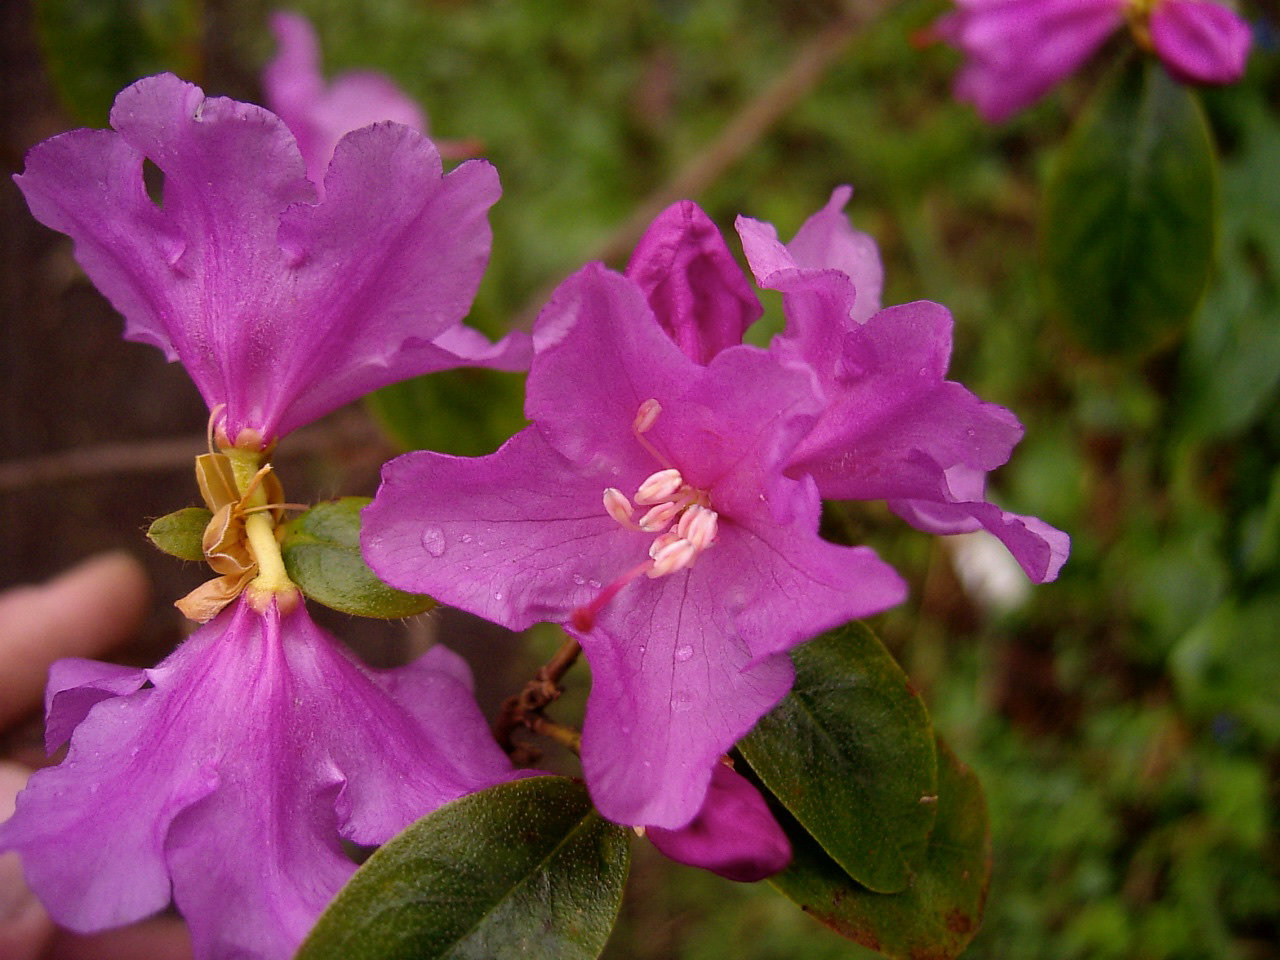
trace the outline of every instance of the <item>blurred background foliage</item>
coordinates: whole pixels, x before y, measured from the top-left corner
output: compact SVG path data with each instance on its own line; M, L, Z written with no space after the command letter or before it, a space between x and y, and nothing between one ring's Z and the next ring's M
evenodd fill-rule
M494 254L471 321L491 333L530 319L551 285L602 250L620 267L629 237L616 231L650 194L700 160L718 135L825 40L836 48L790 105L694 196L726 230L739 212L773 222L787 238L839 183L854 183L853 222L877 237L886 262L886 304L924 298L948 304L957 318L952 376L1020 415L1028 436L993 482L993 497L1011 510L1038 515L1073 534L1073 553L1058 582L994 604L957 575L966 552L909 530L885 511L866 504L831 504L824 523L830 537L872 544L912 582L910 601L872 623L924 693L938 727L986 785L994 832L994 875L985 925L966 956L1050 960L1259 960L1280 957L1280 348L1280 72L1274 7L1257 8L1259 43L1244 83L1202 95L1221 158L1216 258L1208 292L1194 318L1140 357L1096 358L1079 347L1046 306L1037 254L1045 185L1070 127L1116 50L1003 128L986 128L948 93L957 56L918 38L944 5L940 0L847 4L831 0L297 0L321 33L328 69L383 69L424 105L440 138L479 140L502 176L505 196L493 212ZM101 126L114 91L144 72L171 68L215 93L259 100L258 73L273 49L261 0L43 0L36 13L47 66L74 121ZM762 884L746 888L673 865L636 843L637 865L608 958L837 958L866 953L824 930ZM521 378L463 371L385 393L375 406L400 443L473 454L492 449L520 425ZM513 678L556 644L543 632ZM766 294L765 334L780 323L780 302Z

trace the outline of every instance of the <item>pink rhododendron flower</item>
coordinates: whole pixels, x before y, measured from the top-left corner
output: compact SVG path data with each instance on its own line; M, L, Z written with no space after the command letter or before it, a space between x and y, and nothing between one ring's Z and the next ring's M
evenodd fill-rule
M767 224L739 221L753 269L764 284L783 290L789 328L767 352L739 342L761 308L715 228L693 203L676 204L654 222L623 277L591 265L567 281L538 319L526 410L534 424L488 458L469 459L414 452L385 466L381 490L364 515L364 554L382 577L518 629L542 619L562 622L580 640L594 673L582 742L582 764L598 809L618 822L678 830L702 812L712 763L788 690L793 674L781 652L834 625L884 609L902 598L903 583L865 548L836 547L817 537L819 496L886 499L912 523L937 533L987 527L1001 537L1034 580L1052 579L1066 557L1067 537L1041 521L1004 512L981 496L986 472L1005 460L1022 430L1012 415L943 379L950 345L950 317L936 303L879 309L880 265L874 242L853 230L841 211L850 191L843 187L785 248Z
M1234 12L1209 0L956 0L955 10L936 21L932 33L961 50L967 58L955 81L955 94L958 100L972 103L986 122L999 124L1040 97L1091 57L1117 29L1128 21L1142 45L1153 49L1173 75L1184 82L1219 84L1235 82L1242 75L1250 44L1250 28Z
M538 319L525 409L533 424L489 457L467 459L419 451L387 464L379 494L362 518L364 555L381 577L519 630L543 619L563 623L581 642L593 674L580 751L587 782L600 813L617 822L677 831L702 812L717 761L790 689L794 670L784 651L833 626L883 610L904 598L905 584L871 550L832 545L818 537L819 497L813 480L784 473L788 460L822 414L823 398L808 367L737 341L760 307L715 229L692 204L681 204L657 219L623 276L592 264L564 282Z
M827 404L818 422L791 452L788 473L812 477L824 498L887 501L891 508L914 526L932 533L951 534L986 528L1004 543L1033 581L1054 580L1068 555L1069 537L1039 519L1006 512L985 500L986 473L1007 461L1023 430L1009 410L982 401L960 384L944 379L950 358L952 317L943 306L925 300L880 310L881 269L868 238L852 229L842 210L852 193L849 187L835 190L828 205L805 223L791 243L783 247L771 225L740 216L738 226L750 266L761 286L782 291L788 327L772 346L778 354L806 364L817 377Z
M73 237L76 256L90 278L126 318L125 337L155 345L184 364L211 409L222 407L218 427L229 442L254 449L376 388L418 374L469 364L519 369L528 361L528 338L516 333L496 346L462 324L486 264L491 238L486 212L500 194L496 173L485 161L466 162L446 176L432 142L405 126L388 122L359 129L341 139L326 173L324 199L318 200L294 138L278 118L259 107L204 95L200 89L167 74L136 82L118 96L110 117L115 131L77 130L48 140L29 152L25 173L16 178L38 220ZM164 173L162 203L152 202L142 181L145 159Z
M472 698L470 673L459 657L438 646L408 667L386 672L366 669L312 622L302 604L282 615L274 602L260 613L245 596L194 634L161 664L145 671L74 659L54 664L47 695L47 745L52 752L70 737L70 752L60 765L34 773L11 819L0 826L0 847L19 851L28 882L58 922L77 931L92 931L141 919L175 901L190 926L196 957L277 960L290 957L320 912L356 868L339 845L342 838L364 845L380 844L442 803L514 776Z

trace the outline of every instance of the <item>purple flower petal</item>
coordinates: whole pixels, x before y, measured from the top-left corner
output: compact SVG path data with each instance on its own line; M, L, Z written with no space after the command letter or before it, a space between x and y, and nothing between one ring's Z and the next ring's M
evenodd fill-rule
M1150 30L1152 43L1158 55L1173 76L1186 83L1222 85L1237 82L1243 75L1252 42L1252 33L1247 22L1226 7L1204 0L1159 0L1150 14Z
M607 473L576 475L571 465L531 427L514 436L495 453L481 458L457 457L423 451L406 454L384 465L378 496L362 513L362 550L367 561L387 583L416 592L428 592L440 602L459 607L516 630L540 621L564 621L575 607L588 603L601 588L601 577L610 578L641 559L603 509L601 495L610 478Z
M220 98L205 99L200 89L166 74L140 81L119 94L111 118L118 133L78 130L34 147L19 182L37 219L75 239L77 257L93 281L126 317L126 337L158 346L185 365L210 407L226 404L223 426L231 440L250 428L269 441L379 386L437 368L451 349L434 341L453 330L469 308L491 244L486 212L500 194L496 174L488 164L470 161L442 178L439 156L429 140L398 124L378 124L350 134L339 143L325 181L326 199L318 204L292 137L277 117L259 108ZM144 158L164 172L163 205L149 201L141 177Z
M1023 430L1009 410L982 401L960 384L944 379L950 360L952 319L945 307L925 301L882 309L868 317L861 317L847 268L870 273L867 258L851 255L849 242L806 243L803 265L792 251L797 241L783 248L771 226L740 217L738 227L758 282L783 292L788 327L770 348L782 358L809 366L818 379L827 405L816 426L795 446L788 474L812 477L824 498L884 500L908 522L932 533L961 533L985 527L1005 543L1031 578L1038 582L1053 579L1067 556L1068 536L1036 519L1004 512L985 502L985 473L1005 463ZM840 209L847 196L838 192L818 216L821 234L848 237L830 218L845 219Z
M390 120L426 133L426 119L420 107L382 74L360 71L341 74L327 87L321 72L319 47L314 29L306 18L290 12L277 12L271 16L270 24L279 46L277 56L264 69L263 86L267 104L286 124L295 137L306 164L308 178L320 188L337 143L347 133L376 122Z
M52 753L68 741L75 729L94 705L103 700L130 694L141 688L148 681L145 670L79 658L68 658L55 662L50 668L45 697L45 744L47 752Z
M812 480L784 477L781 470L823 406L809 367L747 345L721 348L704 367L682 353L654 315L643 292L628 279L592 265L566 281L538 320L527 410L535 424L490 456L473 460L426 453L408 454L385 467L382 488L362 519L364 556L382 578L517 628L541 619L573 624L594 673L581 749L584 771L598 809L616 822L680 828L702 807L713 763L786 693L793 675L783 651L832 626L900 602L905 586L870 550L828 545L817 536L819 500ZM605 509L606 489L636 491L637 503L651 509L638 493L649 475L679 472L680 510L696 501L718 526L695 551L697 563L663 574L653 559L656 537L676 538L674 517L647 533L625 515L623 524ZM637 412L652 399L662 410L638 428Z
M36 773L18 800L16 814L0 828L0 846L20 852L28 882L60 923L83 932L130 922L162 908L173 896L190 926L197 957L281 958L290 955L322 908L354 869L339 845L340 836L365 844L379 842L449 799L512 777L509 763L491 739L450 654L434 651L403 671L376 673L356 663L299 608L282 618L273 607L260 616L244 599L195 633L163 663L145 673L154 686L96 703L76 729L64 763Z
M664 855L678 862L705 869L734 881L755 882L777 873L789 864L792 854L790 843L757 790L740 775L723 763L715 763L710 785L702 810L688 825L677 830L649 828L645 835Z
M934 23L934 33L966 54L966 62L953 83L956 99L974 104L984 121L997 125L1033 102L1086 61L1124 21L1127 0L956 0L956 9Z
M744 332L762 313L761 305L742 274L716 226L696 204L684 200L670 207L654 220L634 250L625 275L644 292L659 322L680 348L694 362L705 365L719 351L742 342Z

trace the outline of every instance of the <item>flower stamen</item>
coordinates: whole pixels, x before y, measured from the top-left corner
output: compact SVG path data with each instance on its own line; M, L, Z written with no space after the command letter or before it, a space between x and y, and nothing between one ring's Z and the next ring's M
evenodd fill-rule
M718 513L711 508L707 493L689 485L676 467L666 466L644 479L631 500L617 488L605 488L602 503L609 516L626 529L657 535L648 548L649 559L634 567L606 587L588 604L573 610L570 624L581 633L592 629L597 614L622 588L643 574L654 579L691 567L702 552L714 544L718 533ZM653 426L662 409L657 401L650 399L642 403L633 424L637 439L663 464L667 462L641 435ZM649 508L637 522L633 517L638 506Z

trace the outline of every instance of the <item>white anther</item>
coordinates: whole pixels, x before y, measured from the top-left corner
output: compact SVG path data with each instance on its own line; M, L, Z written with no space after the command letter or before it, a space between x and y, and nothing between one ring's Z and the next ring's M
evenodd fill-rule
M681 517L677 530L678 534L693 544L698 551L704 550L715 541L718 527L718 514L711 509L695 504L687 509Z
M658 553L670 545L683 540L677 532L673 531L669 531L656 538L651 544L648 551L650 558L656 559Z
M684 568L690 565L696 557L699 551L692 543L683 539L677 539L662 547L653 557L654 565L648 572L649 578L657 578Z
M620 490L611 487L604 490L603 501L604 507L610 516L625 527L634 528L631 518L633 510L631 503Z
M657 400L651 398L644 401L638 409L632 428L638 433L645 433L651 428L662 411L661 406Z
M670 500L683 484L683 479L679 471L673 467L656 472L648 477L640 486L635 495L635 503L643 505L660 503Z
M668 501L652 507L638 522L639 527L643 532L656 533L666 530L680 508L676 504Z

